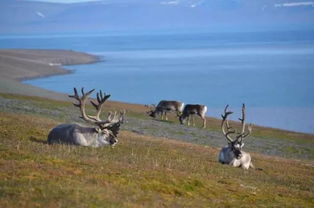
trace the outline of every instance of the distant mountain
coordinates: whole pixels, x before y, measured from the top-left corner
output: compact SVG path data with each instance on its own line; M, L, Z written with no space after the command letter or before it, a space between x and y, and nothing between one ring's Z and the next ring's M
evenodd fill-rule
M314 29L314 1L298 0L183 0L105 0L97 2L64 4L39 2L16 0L0 0L0 34L32 34L55 33L65 33L115 31L130 31L165 30L169 29L178 30L185 30L202 29L212 31L229 31L272 30L276 29L285 30Z

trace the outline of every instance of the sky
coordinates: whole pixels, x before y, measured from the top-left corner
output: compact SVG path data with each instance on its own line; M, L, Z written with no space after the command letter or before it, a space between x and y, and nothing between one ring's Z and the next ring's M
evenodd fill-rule
M47 2L62 3L70 3L81 2L96 1L100 1L98 0L30 0L33 1Z

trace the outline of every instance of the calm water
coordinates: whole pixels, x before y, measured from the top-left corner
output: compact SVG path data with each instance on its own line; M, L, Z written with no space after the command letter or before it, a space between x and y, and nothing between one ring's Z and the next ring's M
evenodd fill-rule
M314 133L314 37L314 33L304 33L300 32L280 33L271 33L214 34L148 35L65 36L19 37L1 37L0 48L48 48L69 49L83 51L102 56L104 61L96 64L67 67L76 71L72 74L26 81L26 83L60 92L71 93L72 86L101 89L112 95L112 99L126 102L146 104L156 103L162 99L173 99L182 101L186 103L199 103L206 104L209 108L208 115L218 117L227 103L233 110L240 111L240 107L243 102L247 103L248 115L248 121L261 125L298 131ZM232 118L237 119L237 114Z

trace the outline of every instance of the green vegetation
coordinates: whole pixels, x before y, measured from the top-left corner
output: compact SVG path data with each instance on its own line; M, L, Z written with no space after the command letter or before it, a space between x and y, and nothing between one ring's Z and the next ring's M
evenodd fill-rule
M314 166L313 161L287 159L252 153L253 163L258 169L245 171L241 169L219 164L217 160L218 149L213 147L199 145L163 138L141 135L127 131L121 131L119 143L115 148L95 148L60 145L49 145L45 143L49 130L64 120L68 120L72 117L63 117L61 111L65 114L73 112L71 103L66 102L52 101L39 98L31 98L32 102L41 107L40 113L32 111L21 113L24 109L17 112L0 112L0 207L172 207L314 207ZM140 115L140 108L131 107L127 109L134 120ZM298 136L289 138L302 141L308 136L312 143L313 137L309 135L293 133ZM268 133L273 137L280 130L268 129L265 134L261 129L259 133L266 137ZM28 97L14 96L9 98L19 99L24 102L29 101ZM42 109L59 109L60 113L52 114ZM120 105L111 105L108 110L121 109ZM287 151L294 152L299 150L287 146ZM0 95L7 98L12 95ZM290 133L282 131L284 135Z

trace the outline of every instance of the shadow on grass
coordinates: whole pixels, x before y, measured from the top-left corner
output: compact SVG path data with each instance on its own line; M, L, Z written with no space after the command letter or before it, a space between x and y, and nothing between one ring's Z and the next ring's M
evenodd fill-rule
M38 139L38 138L32 136L30 137L29 138L30 141L42 144L48 144L47 140Z

